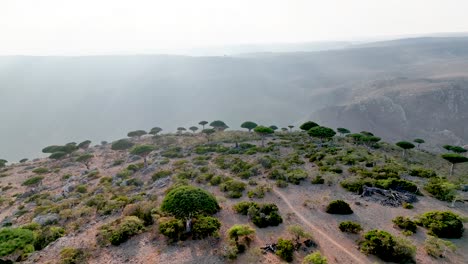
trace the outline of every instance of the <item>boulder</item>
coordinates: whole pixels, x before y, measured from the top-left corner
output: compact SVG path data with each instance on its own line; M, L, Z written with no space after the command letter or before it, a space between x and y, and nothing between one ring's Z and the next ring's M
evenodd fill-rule
M50 214L40 215L36 216L33 220L33 222L35 222L41 225L42 226L50 225L51 224L57 224L60 218L58 214L54 213L48 213Z

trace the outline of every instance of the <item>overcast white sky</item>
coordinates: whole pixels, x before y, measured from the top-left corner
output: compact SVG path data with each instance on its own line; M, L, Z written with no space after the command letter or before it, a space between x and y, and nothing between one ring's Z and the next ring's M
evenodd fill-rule
M142 53L155 51L174 52L183 49L197 47L256 43L299 42L327 40L348 40L364 37L387 36L441 32L468 32L468 0L228 0L48 0L0 0L0 54L27 54L42 55L55 54Z

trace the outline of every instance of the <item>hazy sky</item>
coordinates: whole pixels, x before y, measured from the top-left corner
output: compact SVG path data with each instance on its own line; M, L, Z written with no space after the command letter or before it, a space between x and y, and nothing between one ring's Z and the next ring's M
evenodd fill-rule
M228 0L41 0L0 0L0 54L35 54L40 55L55 54L131 53L158 51L173 52L187 48L209 46L258 43L297 42L324 40L347 40L362 37L387 36L441 32L455 32L468 31L468 1L463 0Z

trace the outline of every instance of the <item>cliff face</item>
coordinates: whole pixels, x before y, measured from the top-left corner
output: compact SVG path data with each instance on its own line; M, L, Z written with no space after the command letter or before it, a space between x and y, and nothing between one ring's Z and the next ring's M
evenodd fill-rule
M327 107L318 111L313 115L321 122L333 127L342 126L347 127L354 131L368 130L391 140L398 140L403 138L410 139L421 137L429 139L437 144L451 143L462 144L468 142L468 79L425 79L423 80L403 80L388 86L375 86L364 91L358 91L350 102L344 105Z

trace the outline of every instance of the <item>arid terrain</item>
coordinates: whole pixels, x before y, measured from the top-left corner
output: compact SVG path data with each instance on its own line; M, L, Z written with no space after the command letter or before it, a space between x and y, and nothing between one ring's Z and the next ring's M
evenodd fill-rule
M423 188L430 179L408 175L411 168L420 167L434 171L440 176L447 176L449 164L437 155L416 149L410 150L407 158L403 159L399 147L383 142L371 147L356 144L349 138L337 136L325 145L303 132L277 132L265 141L266 147L262 147L259 136L253 133L232 131L214 133L207 144L207 137L200 133L167 134L154 136L148 135L127 139L134 145L150 145L155 148L148 156L148 168L142 168L142 157L130 154L129 150L113 150L110 143L77 150L71 154L57 160L44 158L8 165L0 171L0 220L3 226L19 227L45 216L52 216L54 225L64 228L64 234L41 250L36 250L23 259L24 263L64 263L60 256L64 248L84 249L88 263L273 263L283 263L282 259L270 252L262 252L261 247L274 243L281 237L292 239L287 226L298 225L311 234L316 246L308 247L303 246L294 253L293 263L301 263L303 258L310 253L318 251L332 263L382 263L379 257L362 253L356 241L361 240L364 232L375 229L384 230L395 236L404 237L401 230L391 222L397 216L415 217L428 211L451 211L466 219L468 212L465 192L457 190L459 201L454 203L437 200ZM166 215L158 209L172 184L190 184L206 190L214 195L221 208L214 216L221 224L218 236L195 240L189 237L186 241L169 242L168 238L157 230ZM355 178L357 174L349 169L370 162L376 167L388 164L402 166L397 177L415 183L421 192L413 209L385 206L370 197L363 197L342 187L339 182ZM126 207L149 200L154 208L151 214L155 222L119 245L103 245L98 242L100 227L122 217ZM446 252L445 258L433 258L426 253L424 245L428 230L420 225L416 233L406 237L416 248L414 259L416 263L463 263L468 257L468 242L466 233L459 239L449 239L458 249L453 252ZM255 227L247 216L236 213L232 206L241 201L276 204L283 219L281 224L264 228ZM255 229L255 235L245 252L232 259L226 258L226 250L232 243L226 233L234 224L246 224ZM292 169L307 173L297 184L290 183L283 186L270 176L275 166L261 165L267 155L280 162L290 162ZM245 190L240 191L241 198L232 198L217 185L203 179L207 173L245 183ZM257 169L249 178L220 165L220 157L227 159L239 159ZM332 200L345 200L354 213L349 215L328 214L324 211ZM104 213L97 207L87 202L98 194L112 201L123 201ZM448 181L464 185L468 177L468 164L460 164ZM359 235L342 232L337 228L340 222L348 220L359 223L363 230ZM308 161L311 156L319 152L336 161L326 160L343 170L334 172L318 161ZM353 165L347 165L337 157L343 153L352 153L365 158ZM248 197L247 192L260 186L265 187L264 198ZM137 170L119 180L120 174L128 169L130 164L140 164ZM92 155L87 164L76 162L77 158L87 153ZM38 176L42 177L37 184L26 186L25 181ZM322 175L325 184L311 184L316 175ZM169 175L160 178L153 176L159 171L170 171ZM238 143L249 149L248 153L239 151ZM37 168L46 168L47 172L37 172Z

